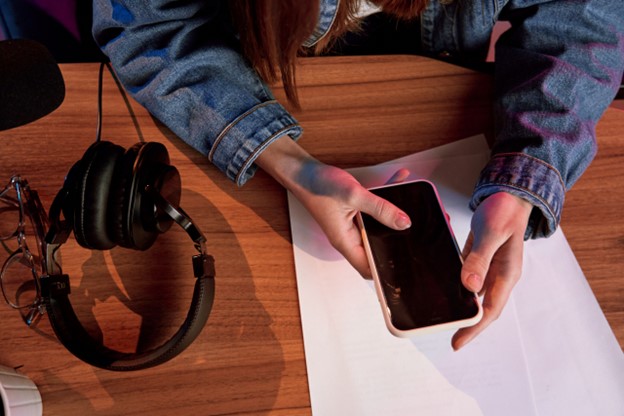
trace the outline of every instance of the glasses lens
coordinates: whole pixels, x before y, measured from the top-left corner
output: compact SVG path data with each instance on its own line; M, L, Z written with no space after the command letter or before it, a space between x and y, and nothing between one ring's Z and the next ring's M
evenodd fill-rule
M16 192L14 187L12 187L0 196L0 264L4 263L12 253L18 250L19 246L17 238L17 231L20 219L20 206L17 200Z
M20 206L18 202L15 188L13 186L0 196L0 239L3 240L14 236L20 219Z
M8 304L15 308L25 308L31 306L35 303L38 294L36 277L37 277L36 263L33 258L22 250L19 250L9 257L5 263L1 273L2 292Z

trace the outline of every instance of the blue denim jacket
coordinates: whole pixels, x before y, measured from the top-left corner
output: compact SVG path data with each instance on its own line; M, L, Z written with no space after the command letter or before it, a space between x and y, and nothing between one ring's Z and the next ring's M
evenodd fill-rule
M485 59L493 26L497 20L507 20L513 25L496 44L496 139L491 159L482 172L475 189L471 204L473 209L486 197L498 191L507 191L528 200L535 206L526 237L546 236L555 231L560 219L565 193L587 167L596 153L595 125L617 91L624 67L624 7L616 0L431 0L421 17L423 50L434 56L451 57L460 61L476 61ZM241 56L236 34L229 23L226 0L94 0L94 37L113 65L126 89L155 116L186 142L203 154L237 184L242 185L253 175L255 158L274 140L286 134L297 140L301 133L301 126L274 98L269 88ZM326 34L333 21L338 0L321 0L321 11L316 29L305 45L312 45Z

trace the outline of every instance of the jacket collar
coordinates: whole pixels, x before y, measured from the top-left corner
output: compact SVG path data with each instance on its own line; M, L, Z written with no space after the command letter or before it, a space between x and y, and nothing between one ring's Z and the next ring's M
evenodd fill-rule
M339 0L320 0L320 10L319 19L316 27L311 36L304 42L303 46L308 47L312 46L315 44L327 34L333 23L336 16Z

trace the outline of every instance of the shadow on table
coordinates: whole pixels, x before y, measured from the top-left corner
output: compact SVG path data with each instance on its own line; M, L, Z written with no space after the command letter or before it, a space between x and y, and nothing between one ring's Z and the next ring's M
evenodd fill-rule
M254 286L244 253L219 209L203 196L186 190L182 206L202 206L202 213L188 212L208 239L208 252L216 258L216 293L214 305L206 326L191 346L170 361L151 369L123 373L92 369L94 376L85 376L83 383L97 376L101 389L95 386L88 391L71 380L71 369L59 369L59 373L45 372L43 384L70 396L92 394L97 397L85 397L85 403L80 405L79 414L122 414L129 411L151 413L196 405L206 414L226 411L243 413L252 409L271 409L277 396L284 366L282 349L271 328L271 318L256 297ZM90 334L110 348L124 352L144 351L161 345L175 333L183 322L190 305L195 278L192 271L191 256L196 253L191 240L179 226L160 236L152 248L144 252L118 248L108 251L92 251L76 248L84 258L63 259L64 264L79 263L83 276L70 276L72 287L71 302L81 322ZM150 391L161 391L169 397L167 404L159 403L153 393L146 393L146 400L137 400L139 383ZM262 379L262 392L257 392L258 378ZM66 380L67 386L59 389L59 380ZM49 406L51 412L54 403L64 399L54 399ZM46 394L51 394L44 388L44 408ZM232 394L233 385L238 393Z

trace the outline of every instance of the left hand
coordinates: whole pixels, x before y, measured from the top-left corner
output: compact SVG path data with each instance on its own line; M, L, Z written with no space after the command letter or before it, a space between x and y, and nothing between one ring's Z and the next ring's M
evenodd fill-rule
M410 226L411 222L407 214L389 202L375 195L362 186L351 174L340 168L322 163L312 157L294 141L286 136L276 140L263 151L256 160L257 164L286 188L291 191L316 221L334 248L341 253L354 268L365 278L371 278L371 273L367 257L362 243L361 232L353 220L359 211L366 213L391 229L402 230ZM409 175L409 171L400 168L388 182L401 182Z
M476 293L483 294L483 318L476 325L458 330L452 338L452 347L457 350L473 339L489 325L498 318L507 302L514 286L520 278L522 266L524 235L533 206L527 201L508 193L500 192L489 196L477 207L471 222L471 231L464 249L465 259L461 274L462 282L466 288Z

